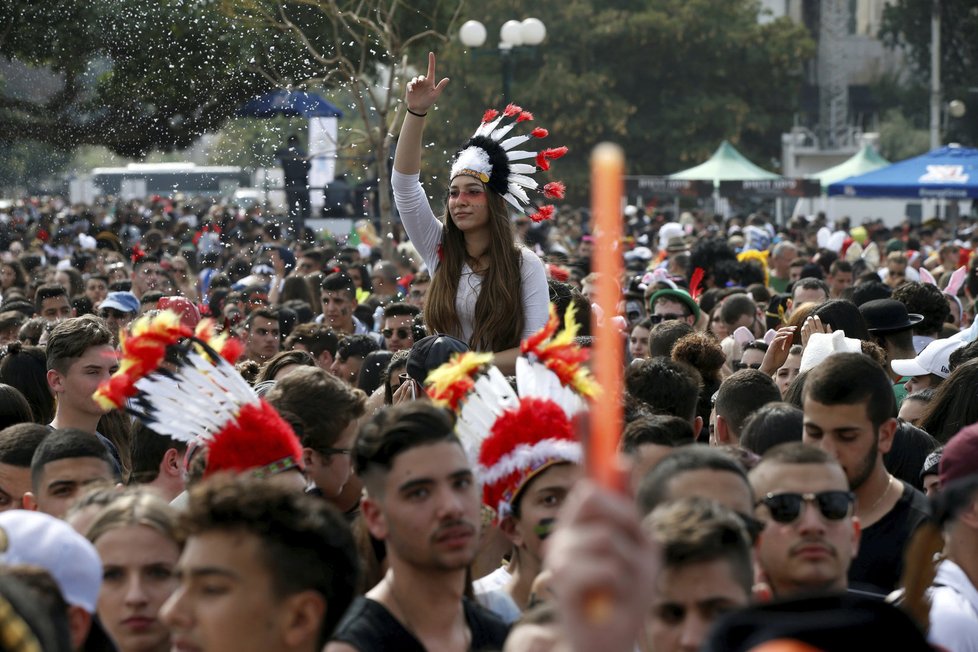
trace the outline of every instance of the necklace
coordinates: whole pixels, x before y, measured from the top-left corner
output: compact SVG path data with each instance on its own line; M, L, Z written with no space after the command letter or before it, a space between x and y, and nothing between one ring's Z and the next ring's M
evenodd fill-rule
M392 580L387 578L388 587L394 602L403 620L404 627L412 634L417 641L423 645L423 642L415 627L411 622L407 612L402 605L399 599ZM471 639L472 633L465 620L464 615L464 607L463 609L463 624L464 650L469 650L471 646Z
M893 482L893 476L888 473L888 481L886 486L883 491L873 504L869 508L866 513L868 514L873 513L887 495Z

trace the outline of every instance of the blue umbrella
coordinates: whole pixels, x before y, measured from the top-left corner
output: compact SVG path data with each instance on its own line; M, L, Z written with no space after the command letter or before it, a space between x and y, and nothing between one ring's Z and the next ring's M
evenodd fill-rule
M342 117L342 112L328 101L316 94L298 91L277 90L254 98L243 105L235 112L238 117L270 118L279 116L292 117Z
M938 198L955 199L978 198L978 149L966 148L955 145L949 145L920 156L902 161L861 175L849 177L829 185L827 194L855 197Z

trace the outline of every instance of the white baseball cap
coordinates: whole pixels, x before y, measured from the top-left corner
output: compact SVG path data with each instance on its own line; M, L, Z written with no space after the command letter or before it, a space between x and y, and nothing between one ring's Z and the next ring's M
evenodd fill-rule
M949 360L950 354L967 343L957 339L939 339L931 342L913 359L891 360L891 367L894 372L905 377L912 377L933 374L945 379L950 375Z
M0 513L0 563L7 565L23 564L37 566L49 572L59 587L66 602L71 605L79 606L94 615L102 580L102 565L94 545L64 521L41 512L24 510L10 510Z

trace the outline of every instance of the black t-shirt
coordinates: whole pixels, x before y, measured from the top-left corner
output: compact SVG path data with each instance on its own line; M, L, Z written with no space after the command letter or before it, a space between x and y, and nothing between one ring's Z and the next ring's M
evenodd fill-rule
M394 650L401 652L425 652L424 646L380 603L365 597L356 597L334 632L332 640L348 644L362 652L383 652ZM494 614L463 598L465 617L471 633L472 640L470 648L471 652L478 652L502 649L509 628Z
M849 585L854 589L886 595L897 587L903 568L903 554L908 540L919 524L928 516L928 505L926 496L909 485L903 482L904 491L893 509L877 522L862 530L857 557L851 563L848 575Z

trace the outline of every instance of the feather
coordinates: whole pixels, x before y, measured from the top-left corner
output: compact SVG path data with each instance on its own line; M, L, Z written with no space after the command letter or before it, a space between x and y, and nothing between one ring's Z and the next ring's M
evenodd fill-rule
M544 195L549 199L564 199L566 191L565 183L558 181L547 183L543 188Z
M532 221L536 223L539 223L553 218L555 211L555 207L551 205L540 206L538 210L529 216Z
M498 128L489 135L492 139L498 142L512 130L516 126L515 122L502 126ZM503 147L504 150L509 148Z
M705 270L700 267L696 267L691 276L690 283L690 294L694 301L698 300L702 290L701 288L705 275Z
M528 141L530 137L526 135L521 135L512 137L500 142L500 146L505 150L510 150L514 147L518 146Z
M257 469L290 458L301 469L302 457L302 446L288 423L283 420L276 410L263 400L242 406L239 414L220 431L216 433L208 447L207 465L204 476L208 477L222 471L240 472Z

